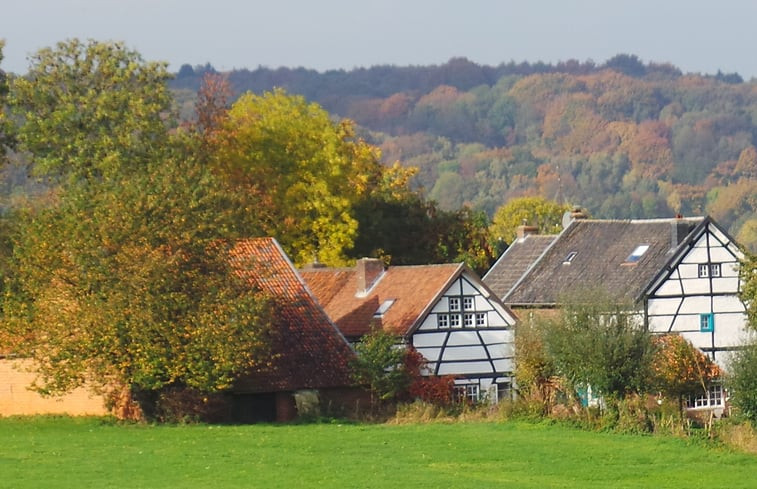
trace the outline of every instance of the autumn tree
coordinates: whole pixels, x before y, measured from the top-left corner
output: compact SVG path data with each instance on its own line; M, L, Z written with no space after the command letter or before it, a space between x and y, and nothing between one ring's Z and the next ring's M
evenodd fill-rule
M680 335L671 334L654 337L655 351L652 362L651 379L651 388L663 394L672 396L678 401L680 411L683 411L683 402L685 397L702 393L706 391L712 381L720 378L722 373L717 365L688 341Z
M271 313L269 300L238 278L227 257L227 245L249 221L251 214L237 195L222 186L209 167L186 153L184 146L170 139L164 120L170 107L164 64L144 62L138 54L118 44L72 41L34 55L29 77L17 80L13 104L21 119L20 142L42 174L60 183L49 203L29 207L20 218L20 229L14 240L14 274L5 297L6 319L0 339L17 353L37 361L39 378L36 386L41 392L59 393L87 383L106 389L124 387L150 413L160 392L180 387L209 392L227 389L237 374L258 365L267 354L267 330Z
M352 214L353 203L367 191L372 178L381 176L377 150L355 137L353 124L349 121L333 122L326 111L316 104L309 103L301 96L288 95L281 89L262 95L245 93L230 108L227 119L218 132L214 166L230 188L243 189L256 203L255 210L261 218L264 232L277 238L296 263L301 264L317 259L324 263L337 265L345 261L345 250L353 244L357 231L357 222Z
M545 415L549 413L555 398L558 374L553 358L547 352L545 343L549 322L541 318L519 322L516 327L515 344L515 355L517 359L515 373L519 394L525 400L537 403L540 414Z
M532 226L536 226L541 234L557 234L561 229L562 218L565 212L570 211L570 205L562 204L540 197L522 197L511 200L497 209L492 220L492 224L489 231L492 241L501 240L509 244L515 239L518 226L525 224Z

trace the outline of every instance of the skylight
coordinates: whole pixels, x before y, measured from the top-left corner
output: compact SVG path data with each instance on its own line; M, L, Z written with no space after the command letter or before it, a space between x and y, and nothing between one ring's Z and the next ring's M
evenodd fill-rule
M395 301L395 299L388 299L383 302L378 308L375 312L374 315L375 318L379 318L383 316L393 304Z
M626 260L627 263L633 263L638 262L645 252L649 249L650 245L644 244L636 247L628 257Z
M571 251L565 258L563 261L563 264L570 264L573 260L576 257L577 253L576 251Z

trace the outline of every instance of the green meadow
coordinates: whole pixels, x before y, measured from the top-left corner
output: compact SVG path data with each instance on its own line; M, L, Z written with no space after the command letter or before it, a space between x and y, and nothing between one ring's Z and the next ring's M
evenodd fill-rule
M253 425L236 426L192 425L163 426L115 423L99 419L45 418L0 418L0 487L15 488L121 488L243 487L248 488L392 488L413 487L436 488L592 488L754 488L757 484L757 456L736 452L697 441L665 437L623 435L582 431L564 426L518 422L480 422L445 424L337 424Z

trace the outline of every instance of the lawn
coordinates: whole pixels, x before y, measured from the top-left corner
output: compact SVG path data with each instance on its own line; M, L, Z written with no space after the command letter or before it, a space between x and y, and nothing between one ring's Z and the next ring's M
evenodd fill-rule
M516 422L403 425L316 424L307 425L177 426L121 425L94 419L45 418L0 418L0 487L16 488L199 487L301 488L479 488L500 487L523 488L693 488L754 488L756 483L757 457L672 438L591 433L560 426Z

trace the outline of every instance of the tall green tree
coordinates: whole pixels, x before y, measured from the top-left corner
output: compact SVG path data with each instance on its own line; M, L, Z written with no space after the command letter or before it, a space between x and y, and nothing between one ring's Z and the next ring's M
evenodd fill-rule
M456 211L444 211L433 201L426 200L420 193L410 189L409 180L416 172L415 168L406 169L396 164L384 169L379 184L372 186L371 191L357 202L354 209L358 225L358 234L348 255L354 258L369 256L379 258L389 264L400 265L458 262L464 262L479 273L486 271L494 261L495 254L489 245L488 234L488 219L484 213L465 207Z
M740 276L742 283L740 297L747 307L747 313L750 327L757 331L757 254L746 253L740 264Z
M650 334L636 318L630 309L603 297L602 293L585 291L565 299L560 317L549 326L545 338L545 345L557 371L574 387L591 385L593 391L601 393L609 400L620 400L628 394L646 392L650 376L651 363L654 350ZM592 301L586 302L586 297L591 297Z
M12 126L6 114L7 96L8 98L9 89L7 77L6 73L0 68L0 163L4 162L5 158L5 149L10 146L12 141L11 130ZM3 50L5 42L3 39L0 39L0 64L3 59Z
M757 423L757 345L753 341L748 343L743 347L735 352L728 367L728 374L726 378L726 384L729 390L731 402L741 415L752 421L752 423Z
M167 134L165 119L169 114L171 99L166 83L170 76L165 63L145 62L138 53L117 42L80 41L73 39L42 50L31 56L31 66L26 76L15 78L12 88L12 106L22 120L18 140L33 156L38 170L47 175L65 176L79 182L91 178L118 176L128 168L138 168L153 158L156 153L164 148Z
M164 121L170 101L165 85L165 65L143 62L138 54L118 44L90 42L86 45L74 40L35 54L29 78L18 81L14 102L22 120L20 130L22 148L30 153L41 174L58 180L53 198L22 213L14 244L13 275L6 294L6 320L0 333L2 345L37 361L39 377L37 388L43 392L63 392L87 382L105 389L126 387L148 413L159 392L184 387L208 393L229 388L235 376L267 359L267 336L271 313L270 300L240 280L228 258L229 239L253 233L250 210L240 196L228 190L205 162L191 156L192 145L182 133L170 140Z
M412 379L412 373L407 368L405 360L408 354L407 348L401 343L401 339L380 329L376 329L363 337L356 347L357 355L353 363L354 378L356 382L369 387L372 398L372 402L394 400L410 386Z

